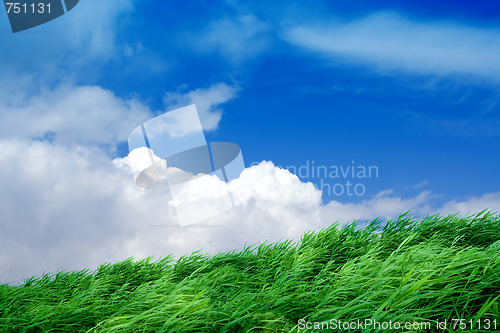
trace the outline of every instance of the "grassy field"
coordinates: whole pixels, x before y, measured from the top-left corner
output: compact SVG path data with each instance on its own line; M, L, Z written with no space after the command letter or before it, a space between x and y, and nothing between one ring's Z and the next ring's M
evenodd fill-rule
M132 260L100 266L95 272L81 271L54 274L28 280L21 286L0 285L0 332L287 332L340 332L334 325L357 325L358 319L362 325L342 332L372 332L383 331L406 332L460 332L459 323L466 332L500 332L500 215L486 212L468 217L450 216L432 216L420 220L405 214L386 224L376 220L362 227L356 223L340 228L334 225L321 231L306 233L298 243L287 242L249 247L245 251L208 256L198 252L175 261L170 258L153 261L149 259ZM437 323L446 321L446 329L437 328ZM372 326L363 326L364 320L372 320ZM404 328L405 323L413 323L413 329ZM397 321L402 328L395 329ZM432 328L425 327L427 321Z

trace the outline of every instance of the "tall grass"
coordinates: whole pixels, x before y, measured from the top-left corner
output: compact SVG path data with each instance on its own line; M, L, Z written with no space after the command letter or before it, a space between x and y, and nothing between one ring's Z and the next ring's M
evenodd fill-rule
M299 243L285 242L248 247L241 251L210 256L197 252L174 261L170 256L154 262L149 258L102 265L95 271L62 272L28 280L21 286L0 285L0 332L297 332L300 318L313 323L332 320L351 321L370 319L378 321L431 322L456 319L496 320L500 331L500 215L484 211L472 216L430 216L420 220L406 214L384 224L378 219L361 227L357 222L341 228L335 225L321 231L305 233ZM445 331L458 331L449 326ZM366 332L379 330L364 328Z

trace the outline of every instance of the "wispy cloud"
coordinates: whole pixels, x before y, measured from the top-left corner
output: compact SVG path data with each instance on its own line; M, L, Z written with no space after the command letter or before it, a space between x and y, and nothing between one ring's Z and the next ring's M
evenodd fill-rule
M219 106L237 97L239 88L223 83L218 83L206 88L200 88L183 93L175 92L170 92L165 95L164 102L167 110L170 110L186 106L186 105L195 104L197 108L200 118L204 130L213 130L217 129L222 116L222 110Z
M396 70L425 75L450 75L454 74L471 75L496 81L500 80L500 28L486 28L470 26L450 21L420 21L408 18L392 12L381 12L345 23L296 26L287 30L284 38L291 43L334 59L373 66L380 70Z
M452 214L458 212L467 213L465 214L471 213L478 212L484 209L489 208L500 212L500 192L495 193L487 193L480 196L471 197L466 199L460 200L452 200L446 203L439 209L439 213L444 214Z
M266 50L270 43L270 25L251 14L246 14L231 18L223 18L212 20L200 32L192 32L182 38L191 43L193 48L199 52L205 54L213 53L218 54L234 64L239 64L260 54Z
M110 0L106 1L92 0L80 1L81 2L75 9L56 20L52 21L28 31L15 34L2 34L2 50L0 57L3 63L9 63L10 68L15 66L17 71L24 71L35 68L39 75L53 74L64 69L63 74L74 73L77 67L86 65L96 60L107 60L121 54L121 47L118 46L117 37L123 29L119 22L134 11L134 0ZM2 20L6 20L6 16L2 15ZM36 60L32 57L36 53Z

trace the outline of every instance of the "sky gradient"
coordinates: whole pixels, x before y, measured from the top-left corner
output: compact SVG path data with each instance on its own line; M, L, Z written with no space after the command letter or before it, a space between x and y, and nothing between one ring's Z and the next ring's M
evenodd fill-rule
M245 242L297 238L304 230L322 228L337 220L344 223L355 219L390 218L410 209L417 214L471 212L487 208L500 211L500 3L496 1L319 1L224 1L82 0L72 11L51 22L13 35L5 13L0 13L0 174L3 184L0 197L0 282L10 282L57 269L93 268L100 263L135 256L182 254L201 248L213 251L239 249ZM208 141L235 142L241 147L247 170L233 186L241 206L222 218L230 226L221 230L158 230L147 227L175 219L164 196L136 188L129 170L127 137L134 128L159 114L196 103ZM295 177L281 168L298 169L304 165L337 168L377 166L377 177ZM322 184L344 186L346 182L363 185L363 195L321 193Z

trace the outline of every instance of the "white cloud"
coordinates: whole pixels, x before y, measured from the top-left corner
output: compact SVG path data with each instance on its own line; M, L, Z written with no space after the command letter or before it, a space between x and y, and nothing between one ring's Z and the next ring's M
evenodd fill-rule
M138 223L145 217L159 220L166 215L161 213L162 201L155 196L155 192L147 193L147 200L139 199L145 194L135 188L126 176L113 166L111 160L100 150L79 147L70 149L54 146L40 142L21 142L13 140L5 140L0 143L0 175L3 185L0 194L0 247L2 272L0 274L2 281L17 279L26 275L59 269L81 268L91 266L106 258L114 258L126 245L134 231L131 218ZM147 205L157 205L155 209L149 209Z
M453 200L444 204L438 211L442 214L451 214L457 212L461 212L465 214L469 214L476 213L488 208L492 209L496 211L500 211L500 192L496 193L487 193L482 195L478 197L472 197L462 201Z
M337 201L332 201L325 206L322 212L323 218L334 221L338 220L344 223L355 220L371 220L380 217L386 219L393 218L404 212L411 210L415 213L425 213L431 211L432 194L428 191L424 191L414 197L408 198L403 198L395 196L392 190L387 190L381 192L373 198L365 200L359 203L341 203Z
M498 81L500 76L500 29L475 27L448 21L419 21L406 18L395 13L385 12L380 12L375 14L346 23L340 23L324 25L304 25L291 28L285 34L285 39L295 45L309 49L334 59L355 63L374 65L383 70L400 70L420 74L442 75L457 74L473 75L482 78Z
M0 282L20 281L30 276L62 269L69 270L86 268L93 269L101 263L119 260L129 257L159 256L187 254L202 248L211 253L242 248L246 244L290 238L297 240L304 231L324 227L339 219L344 223L357 219L372 219L378 216L387 218L394 217L410 208L425 214L429 211L445 211L457 209L471 209L475 211L485 208L500 210L500 193L492 194L459 203L453 201L436 209L431 208L432 195L425 191L413 198L402 199L387 191L357 204L344 204L337 202L322 204L320 192L310 183L303 183L294 175L267 162L244 170L240 178L229 183L235 202L235 209L201 224L180 229L169 195L165 191L145 190L135 185L131 171L126 166L127 158L112 160L101 150L87 147L68 148L41 142L30 142L15 140L2 140L0 144L0 241ZM211 181L202 186L218 186ZM215 225L207 229L206 224Z
M110 91L97 86L74 86L70 84L62 84L53 89L40 89L39 93L23 98L14 98L6 97L0 100L0 137L7 138L43 138L49 135L56 143L68 145L76 143L81 144L114 144L127 138L131 130L138 124L151 117L151 113L148 107L135 99L124 100L116 96Z
M152 118L154 113L151 109L136 98L120 98L110 91L98 86L77 86L71 83L61 83L52 89L44 86L35 88L29 83L21 79L14 84L16 90L5 84L6 92L0 92L0 138L26 138L49 139L58 144L111 145L126 140L132 130L139 124ZM217 83L206 89L197 89L184 93L167 93L164 98L164 103L167 110L184 107L195 103L204 131L217 129L222 115L221 105L236 97L239 89L224 83ZM175 135L191 132L195 123L191 118L184 119L182 114L174 119L178 122L176 131L169 131Z
M169 109L176 109L191 104L195 104L204 130L213 130L217 129L222 115L222 111L218 106L227 102L236 97L239 89L224 83L217 83L206 89L197 89L184 93L168 93L165 95L164 102L168 110Z
M268 48L270 41L269 33L270 29L269 24L260 20L253 14L240 15L235 18L224 18L212 21L200 32L194 35L185 36L184 38L192 42L193 46L201 53L218 53L231 62L237 64L254 57L262 53Z
M73 62L86 61L98 58L108 58L116 54L116 35L120 32L119 25L120 21L134 10L134 0L109 0L105 1L95 0L82 1L70 12L52 21L24 32L13 34L2 34L3 50L9 50L0 54L0 59L12 63L30 65L35 61L42 67L56 67L54 61L63 60L68 56ZM2 19L7 21L7 15L2 15ZM36 53L36 60L32 57ZM6 21L4 26L9 26Z
M62 36L64 39L60 41L60 47L64 47L64 43L69 46L74 50L86 51L79 56L86 57L109 57L116 54L116 35L119 33L120 21L126 19L126 16L134 11L134 0L109 0L105 1L95 0L82 1L71 11L57 21L58 25L53 28L62 31Z

